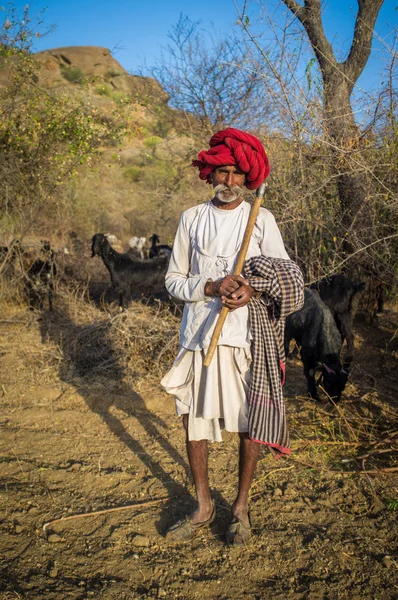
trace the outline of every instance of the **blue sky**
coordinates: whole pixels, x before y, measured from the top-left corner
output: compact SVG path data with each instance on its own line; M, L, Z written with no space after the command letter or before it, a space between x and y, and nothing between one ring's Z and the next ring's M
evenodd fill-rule
M31 15L36 14L46 6L45 23L55 25L55 31L35 43L36 50L66 46L83 45L104 46L114 51L114 57L129 71L135 74L145 62L149 67L159 58L162 46L168 45L167 33L182 13L194 20L200 20L204 28L226 33L236 20L237 13L233 0L203 0L196 2L189 0L115 0L111 2L103 0L35 0L29 3ZM328 0L324 5L324 26L329 39L335 47L343 52L348 48L352 38L354 19L357 9L357 0ZM382 61L386 54L383 44L375 40L371 59L359 82L361 86L368 90L376 89L380 82L380 74ZM398 0L385 0L376 23L376 33L390 44L393 38L389 32L397 26L398 12L396 8ZM279 0L264 0L269 7L279 4ZM13 3L17 8L25 5L26 1L17 0ZM242 0L235 0L238 6L242 6Z

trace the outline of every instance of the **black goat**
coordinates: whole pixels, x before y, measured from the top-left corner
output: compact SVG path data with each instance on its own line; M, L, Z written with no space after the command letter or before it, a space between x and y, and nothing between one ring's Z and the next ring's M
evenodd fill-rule
M306 288L304 292L304 306L298 311L288 316L286 320L284 341L286 357L288 356L290 339L294 339L301 347L301 356L308 385L308 391L313 399L319 400L315 380L315 370L320 365L325 392L335 401L339 400L347 382L348 372L342 368L340 357L342 345L341 336L330 310L321 300L319 295L316 291Z
M165 244L159 244L160 239L157 234L153 234L149 239L151 242L151 246L149 252L149 258L152 259L159 256L171 256L172 249L169 245Z
M29 299L30 307L32 311L37 305L40 311L44 306L44 298L47 296L50 311L52 311L52 304L54 287L54 283L57 271L55 261L55 256L54 252L51 248L50 242L41 240L41 250L43 257L35 260L29 267L25 275L25 292Z
M14 270L14 266L16 257L19 250L20 244L19 240L12 240L9 246L0 246L0 275L7 279L12 278L15 273Z
M324 278L312 284L310 287L318 291L321 299L331 310L342 338L342 343L346 339L347 349L343 365L348 369L353 360L354 348L353 319L354 319L353 308L353 299L357 294L365 289L366 285L364 282L355 285L348 277L342 274L336 274L329 277Z
M96 233L92 239L92 256L97 255L101 257L110 274L112 285L119 298L119 305L124 310L126 296L140 289L150 290L154 288L164 287L164 278L168 267L169 257L163 256L150 261L137 259L128 253L118 253L111 246L105 235L101 233Z

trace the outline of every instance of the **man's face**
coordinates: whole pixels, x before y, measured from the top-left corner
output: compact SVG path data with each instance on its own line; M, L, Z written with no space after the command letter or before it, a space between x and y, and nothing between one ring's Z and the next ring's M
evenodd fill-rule
M229 165L225 166L220 166L213 170L212 175L212 182L215 194L215 195L221 202L230 203L238 199L242 194L242 187L245 182L245 175L239 168L234 165Z

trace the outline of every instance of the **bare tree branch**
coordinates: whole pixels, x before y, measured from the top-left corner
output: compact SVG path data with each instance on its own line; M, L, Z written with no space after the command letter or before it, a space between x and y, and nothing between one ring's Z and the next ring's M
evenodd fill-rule
M383 0L358 0L359 8L355 24L353 41L349 55L344 64L346 74L350 81L351 91L355 82L362 72L370 55L374 28L379 11L383 3Z
M319 63L324 81L328 79L329 72L336 67L337 63L331 44L327 39L322 25L321 8L321 4L320 0L305 0L304 6L300 7L295 0L282 0L285 4L301 22L307 33L310 42Z
M284 0L285 5L289 8L296 17L300 19L300 22L304 17L305 11L304 7L300 6L297 2L296 0Z

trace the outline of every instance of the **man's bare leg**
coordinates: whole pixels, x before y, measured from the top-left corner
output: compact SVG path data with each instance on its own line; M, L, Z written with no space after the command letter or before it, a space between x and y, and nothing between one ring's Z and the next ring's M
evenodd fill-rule
M188 421L189 415L183 415L183 424L187 433L186 440L186 445L188 458L195 485L198 504L198 508L190 516L191 522L194 524L206 521L210 518L213 510L213 504L211 498L208 476L208 447L207 440L193 441L188 441Z
M239 462L239 484L237 496L232 506L232 514L242 522L245 527L250 527L248 512L248 495L251 485L260 450L260 444L250 440L247 433L240 433L240 439Z

